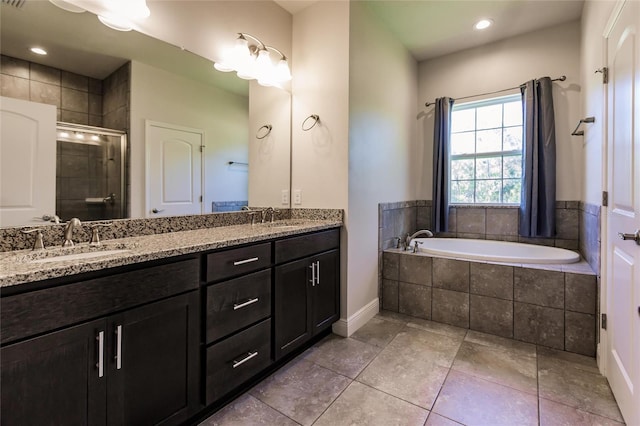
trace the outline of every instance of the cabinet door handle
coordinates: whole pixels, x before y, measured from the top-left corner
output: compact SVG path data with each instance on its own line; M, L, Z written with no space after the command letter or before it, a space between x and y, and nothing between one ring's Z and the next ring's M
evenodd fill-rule
M116 369L121 369L122 367L122 325L118 325L116 328L116 356L115 354L116 362Z
M259 301L259 298L252 298L254 299L250 299L245 302L238 304L234 304L233 309L233 310L237 310L250 305Z
M239 360L234 360L233 362L233 366L232 366L234 369L239 366L253 358L258 355L258 351L254 351L256 352L249 352L243 359Z
M98 377L101 378L104 376L104 331L100 331L96 339L98 342L98 361L96 365L98 369Z
M310 267L312 271L312 277L310 281L313 287L314 285L315 287L316 277L316 273L315 262L312 262L311 266Z
M315 263L317 264L316 269L316 284L319 285L320 283L320 264L319 260Z
M258 256L253 258L246 259L244 260L236 261L232 264L235 266L239 266L240 265L249 263L254 262L259 260Z

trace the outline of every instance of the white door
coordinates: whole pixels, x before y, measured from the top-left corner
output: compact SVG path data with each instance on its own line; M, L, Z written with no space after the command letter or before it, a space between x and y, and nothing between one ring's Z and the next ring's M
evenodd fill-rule
M607 59L609 70L608 99L608 181L609 203L607 214L606 278L608 330L607 376L626 423L632 425L640 425L640 246L634 240L622 240L619 235L634 234L640 227L640 39L637 34L640 29L640 2L627 0L621 9L616 8L617 13L607 37Z
M204 146L204 138L203 131L162 123L147 121L145 134L146 144L146 217L199 214L203 212L203 173L202 150Z
M42 216L55 214L56 179L56 106L3 97L0 98L0 226L15 226L37 224Z

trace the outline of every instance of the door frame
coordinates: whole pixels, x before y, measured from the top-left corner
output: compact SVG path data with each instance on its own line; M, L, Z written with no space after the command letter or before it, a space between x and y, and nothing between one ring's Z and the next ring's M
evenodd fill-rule
M609 284L607 280L608 272L608 255L607 250L609 217L608 212L608 206L601 206L600 237L600 313L607 313L608 301L608 288ZM604 83L602 91L603 103L601 120L602 124L601 128L602 134L602 189L611 192L609 180L609 172L610 168L609 161L609 124L608 120L609 114L609 83ZM606 24L602 36L602 56L604 65L610 70L610 64L608 64L608 40L627 0L617 0ZM609 344L608 333L601 325L601 316L597 321L600 339L597 349L596 355L599 369L602 375L607 377L608 349Z
M161 127L173 130L195 133L201 135L201 154L200 158L201 166L201 174L200 179L202 199L200 211L200 215L205 213L205 181L206 183L205 177L206 173L205 168L205 159L206 139L205 130L194 128L163 122L145 119L145 131L144 135L145 153L145 204L144 217L148 218L151 207L150 198L150 187L148 184L150 180L149 174L150 168L150 154L149 145L150 143L148 139L150 132L150 126Z

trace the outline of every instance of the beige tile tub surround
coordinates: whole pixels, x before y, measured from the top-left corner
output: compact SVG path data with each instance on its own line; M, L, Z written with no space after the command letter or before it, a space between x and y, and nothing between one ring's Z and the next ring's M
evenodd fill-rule
M540 345L595 357L596 337L596 277L586 262L566 268L562 265L504 265L435 257L390 249L383 253L383 309L447 324Z
M595 360L591 358L391 312L382 311L349 338L330 336L320 342L262 383L202 423L206 425L273 424L356 425L405 425L446 426L475 425L622 425L622 419L605 378L599 374ZM352 365L362 372L353 378ZM342 374L346 366L350 375Z
M439 233L439 237L483 239L499 240L553 246L578 251L589 263L593 271L599 271L599 207L576 201L556 201L556 220L557 234L555 238L527 238L518 236L519 210L517 206L451 206L449 214L449 232ZM382 273L383 266L382 251L396 246L397 238L417 230L432 228L432 200L413 200L398 202L382 203L378 204L379 222L378 252L379 256L379 293L382 297L381 306L385 306L384 298L387 293L393 300L387 302L386 307L398 302L398 285L387 280Z

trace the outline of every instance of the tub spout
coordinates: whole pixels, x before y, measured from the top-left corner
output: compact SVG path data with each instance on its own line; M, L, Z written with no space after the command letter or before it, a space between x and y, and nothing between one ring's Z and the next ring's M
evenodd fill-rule
M426 237L430 238L434 237L434 234L429 230L423 229L425 230L420 230L411 235L407 234L405 247L410 247L410 244L413 239L420 235L426 235Z

